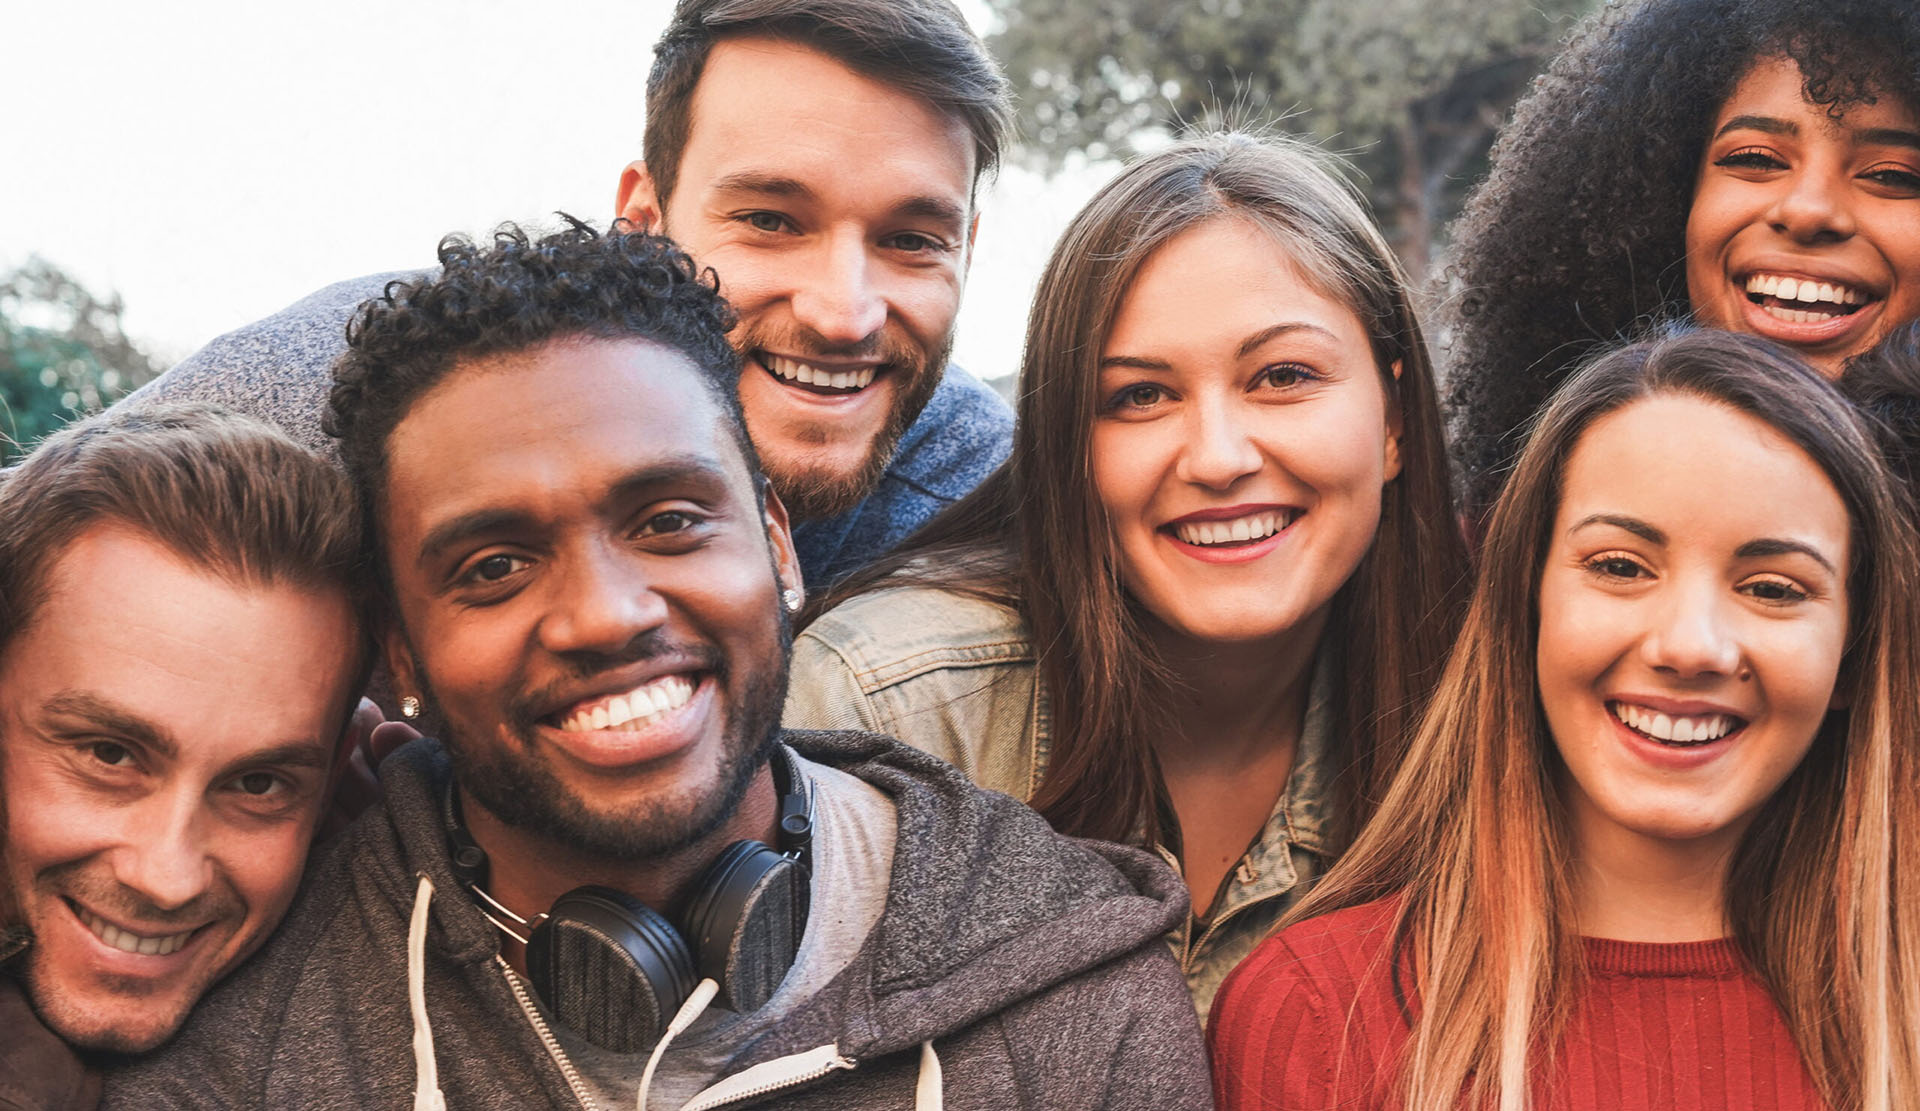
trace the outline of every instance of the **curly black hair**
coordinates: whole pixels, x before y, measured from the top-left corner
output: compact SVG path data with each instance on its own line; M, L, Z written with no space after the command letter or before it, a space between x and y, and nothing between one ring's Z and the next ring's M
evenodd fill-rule
M1456 228L1450 305L1442 334L1449 334L1447 403L1469 508L1478 513L1490 505L1528 422L1563 378L1595 352L1689 312L1683 239L1698 169L1713 120L1732 88L1758 58L1785 55L1800 65L1807 98L1834 113L1885 94L1920 106L1920 5L1911 0L1651 0L1637 5L1611 4L1582 27L1519 104L1496 144L1490 175L1470 198Z
M714 271L698 269L689 256L668 238L631 230L619 221L604 236L586 223L561 212L569 227L535 240L515 224L501 224L486 247L463 235L447 235L438 246L439 272L416 280L389 282L382 295L362 304L347 328L348 348L336 363L323 429L336 440L367 517L369 538L375 536L385 479L385 444L414 401L442 380L459 362L530 349L567 338L647 339L684 353L700 371L762 492L764 485L737 397L740 359L726 338L737 318L719 294Z
M1910 494L1920 500L1920 322L1896 328L1874 348L1849 362L1840 389L1869 417L1878 435L1888 467L1906 486ZM1920 509L1920 501L1916 501L1913 508Z

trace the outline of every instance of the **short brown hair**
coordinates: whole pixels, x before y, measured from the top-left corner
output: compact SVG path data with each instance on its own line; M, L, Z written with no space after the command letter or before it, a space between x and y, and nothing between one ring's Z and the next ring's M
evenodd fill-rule
M29 625L43 600L50 568L81 534L101 523L117 523L156 541L186 561L240 584L288 585L319 591L338 589L364 614L361 532L350 484L339 469L267 425L208 404L113 409L72 425L44 440L0 485L0 652Z
M659 202L663 207L677 184L678 169L689 138L694 92L712 46L726 38L760 35L797 42L824 53L862 75L912 95L964 124L974 140L975 179L997 168L1011 132L1012 108L1008 83L951 0L680 0L670 23L655 46L655 60L647 82L643 151Z

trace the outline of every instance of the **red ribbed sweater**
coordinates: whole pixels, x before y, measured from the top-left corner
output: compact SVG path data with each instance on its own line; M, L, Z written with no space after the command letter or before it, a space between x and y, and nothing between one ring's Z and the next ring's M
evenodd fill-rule
M1589 977L1555 1058L1535 1092L1534 1106L1542 1111L1676 1109L1744 1111L1813 1111L1823 1107L1776 1006L1727 941L1658 945L1586 938ZM1398 900L1388 899L1303 922L1262 943L1225 981L1212 1007L1209 1036L1218 1111L1393 1108L1391 1070L1410 1032L1383 957Z

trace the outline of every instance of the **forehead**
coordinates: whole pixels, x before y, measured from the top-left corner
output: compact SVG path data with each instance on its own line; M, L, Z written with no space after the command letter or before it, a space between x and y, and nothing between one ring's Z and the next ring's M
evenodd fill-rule
M688 140L682 156L677 189L709 190L741 175L788 179L846 207L885 206L915 194L942 194L964 200L970 193L975 169L973 139L963 123L908 92L858 73L829 55L790 40L751 35L721 40L711 50L692 97Z
M556 341L529 351L462 363L416 401L390 435L387 447L386 529L395 548L440 521L468 513L507 508L545 515L565 508L596 504L614 485L639 470L668 461L695 458L715 461L733 486L751 491L751 477L721 408L700 371L685 354L650 340L576 340Z
M1313 335L1370 355L1368 333L1358 317L1346 304L1327 295L1292 259L1287 249L1270 231L1247 219L1223 217L1209 220L1176 235L1154 251L1141 266L1121 300L1107 341L1108 352L1160 339L1184 345L1205 334L1220 333L1239 343L1245 336L1277 324L1310 324Z
M1758 537L1801 539L1844 560L1851 518L1838 490L1814 460L1765 422L1720 403L1688 395L1665 394L1638 400L1596 421L1581 437L1566 463L1557 532L1593 513L1616 513L1636 517L1681 540L1733 547Z
M82 533L49 568L45 595L31 622L0 655L0 701L23 713L62 693L82 693L104 700L186 743L187 752L215 761L268 745L329 738L345 705L357 660L358 624L344 592L234 583L185 561L150 538L118 524L102 524Z
M1747 115L1816 123L1826 131L1878 128L1916 129L1920 119L1912 106L1897 96L1881 94L1871 103L1848 104L1838 121L1828 114L1828 107L1805 99L1804 75L1796 62L1781 55L1758 59L1735 83L1716 116L1715 131L1737 116Z

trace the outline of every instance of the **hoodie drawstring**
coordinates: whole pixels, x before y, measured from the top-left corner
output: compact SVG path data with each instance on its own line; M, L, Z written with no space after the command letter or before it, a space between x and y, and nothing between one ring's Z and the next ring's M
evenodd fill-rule
M429 878L421 873L410 920L407 951L408 973L408 996L413 1025L412 1045L417 1077L413 1111L446 1111L446 1103L438 1085L432 1033L425 1000L425 951L430 907L435 888Z
M941 1066L930 1039L922 1042L921 1064L915 1094L915 1111L943 1111L943 1080Z
M647 1111L649 1090L656 1070L670 1042L698 1019L718 993L719 985L712 978L701 981L676 1013L654 1048L643 1071L636 1103L637 1111Z

